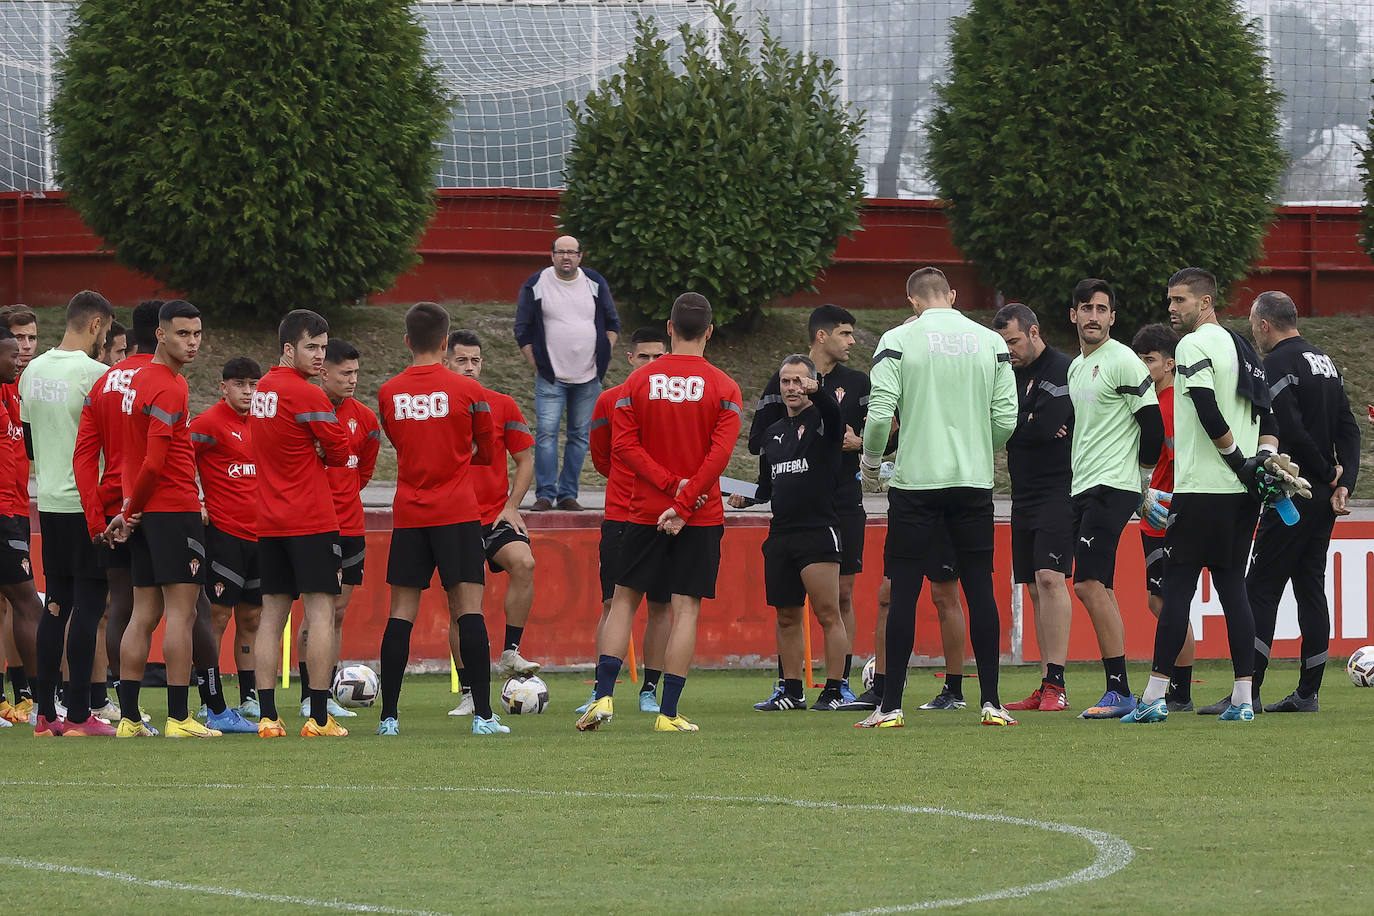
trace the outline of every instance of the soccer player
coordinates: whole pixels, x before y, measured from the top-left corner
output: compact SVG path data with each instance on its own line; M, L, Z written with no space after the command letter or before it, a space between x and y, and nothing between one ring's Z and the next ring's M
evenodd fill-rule
M725 515L718 484L739 433L741 414L739 385L703 357L713 330L711 306L703 295L688 292L675 299L667 328L673 352L632 373L615 405L612 421L612 447L636 474L627 526L622 539L621 570L606 623L596 673L595 700L576 722L579 730L594 730L613 717L613 689L628 647L634 612L648 590L661 587L671 594L672 619L665 657L662 700L653 729L666 732L697 731L699 727L679 714L678 704L693 655L701 599L714 597Z
M361 493L373 476L380 443L380 429L376 415L370 408L354 397L360 368L360 357L357 348L342 339L330 339L326 348L320 382L348 439L349 455L346 466L328 468L328 473L340 529L341 566L342 572L340 594L334 597L333 656L337 662L341 649L342 627L353 590L363 582L366 547L366 529ZM301 716L308 716L308 663L305 658L310 632L309 621L304 621L300 630L302 699ZM326 703L329 714L342 718L357 716L354 712L337 704L330 692ZM331 686L338 665L330 673Z
M1220 326L1216 316L1217 288L1214 276L1200 268L1184 268L1169 278L1167 290L1171 323L1182 337L1176 349L1177 377L1174 404L1175 446L1174 491L1165 538L1164 601L1157 627L1151 676L1139 702L1123 722L1163 722L1169 714L1165 700L1175 659L1183 646L1193 598L1203 568L1207 568L1224 613L1235 679L1222 721L1253 721L1252 686L1256 630L1244 583L1245 566L1261 503L1285 492L1283 479L1268 463L1277 446L1277 425L1269 408L1269 391L1258 356L1244 339Z
M387 572L392 607L380 648L382 705L378 735L399 736L398 704L413 624L419 610L421 591L429 586L436 570L447 593L451 627L458 628L462 667L466 670L474 706L473 735L509 733L490 704L490 645L482 612L484 582L482 529L470 466L489 463L495 451L491 412L482 385L443 366L451 319L446 311L436 303L424 302L412 306L405 315L406 343L413 355L411 367L384 383L379 390L379 413L383 430L396 449L398 466L393 511L394 526Z
M36 675L36 632L39 618L12 617L8 602L0 596L0 646L8 663L6 672L13 690L14 704L6 704L0 696L0 716L13 723L31 723L35 714L30 675ZM8 453L12 472L0 480L0 515L22 518L27 531L30 515L29 483L30 462L26 449L20 413L18 378L12 382L0 385L0 399L10 418L8 439L0 440L0 449ZM34 312L23 306L0 307L0 326L13 334L19 346L17 367L20 374L35 354L37 338L37 320Z
M1272 507L1262 512L1245 585L1256 623L1254 702L1259 704L1259 690L1267 668L1276 625L1278 603L1288 582L1292 582L1302 643L1299 679L1295 691L1276 703L1263 707L1264 712L1317 712L1319 691L1328 654L1331 621L1324 587L1328 548L1336 516L1350 514L1347 505L1359 468L1360 431L1351 412L1342 377L1330 357L1300 336L1294 302L1284 292L1262 292L1251 305L1250 326L1263 358L1280 442L1312 482L1312 499L1302 502L1297 524L1285 525Z
M981 691L981 722L990 725L1016 724L998 698L1000 624L992 583L994 539L992 493L994 451L1002 447L1016 426L1016 393L1006 345L998 334L964 317L953 308L956 296L942 272L929 266L911 273L905 289L917 319L885 333L878 343L871 375L872 387L860 469L866 491L880 492L879 468L895 413L921 435L901 435L889 493L889 523L885 554L885 570L892 583L886 638L888 660L904 660L885 677L882 703L858 725L862 727L900 727L905 723L901 705L906 677L906 663L914 644L916 604L929 561L929 547L942 527L953 544L968 609L971 636Z
M1080 713L1082 719L1122 718L1136 706L1126 670L1124 627L1113 587L1118 542L1133 513L1159 512L1141 501L1164 442L1163 424L1149 372L1130 348L1109 336L1116 316L1114 291L1106 281L1092 278L1079 281L1072 294L1070 318L1076 329L1081 352L1068 369L1069 395L1073 403L1071 504L1074 517L1074 592L1088 613L1097 637L1106 679L1105 693L1097 703Z
M623 384L602 391L595 405L590 431L590 449L595 469L607 479L604 514L599 541L599 575L601 586L602 610L597 629L598 658L603 653L603 635L620 569L623 539L627 527L635 476L620 454L612 449L611 417L623 391ZM656 585L646 595L648 613L643 642L644 675L640 688L638 701L641 712L658 713L657 687L661 679L671 619L669 612L671 596ZM668 337L661 330L645 327L634 331L626 356L632 372L667 354ZM575 710L580 714L585 712L596 700L594 689L591 697Z
M262 612L262 584L259 570L256 525L258 489L248 416L262 371L257 361L242 356L229 359L222 368L221 399L190 421L190 431L206 514L206 594L211 606L211 622L216 658L230 618L235 620L236 659L241 703L236 713L243 718L261 715L256 694L256 671L253 653ZM210 727L232 732L240 728L227 711L206 719Z
M1006 704L1010 710L1062 711L1069 708L1064 677L1072 611L1066 579L1072 570L1074 519L1070 501L1073 407L1068 388L1069 357L1043 341L1036 314L1023 303L1010 303L997 312L992 326L1005 340L1011 359L1019 401L1017 428L1007 443L1007 465L1012 487L1012 561L1014 582L1027 588L1032 602L1035 630L1042 663L1042 683L1026 699Z
M113 727L89 715L90 681L99 621L105 612L106 583L87 530L73 469L72 458L85 394L107 368L95 359L113 315L109 302L98 293L87 290L74 295L67 308L67 322L61 344L31 361L21 380L21 419L26 427L25 440L37 473L47 611L39 620L37 634L37 712L34 735L113 735ZM65 636L70 685L65 726L58 718L54 703Z
M1141 328L1133 339L1132 348L1140 357L1149 371L1159 404L1165 435L1164 445L1149 484L1154 500L1163 508L1167 508L1173 489L1174 441L1173 400L1176 365L1175 357L1178 335L1168 325L1152 324ZM1146 567L1147 603L1152 615L1158 620L1163 601L1165 521L1146 512L1140 519L1140 532ZM1191 683L1195 649L1194 635L1190 622L1184 646L1175 664L1170 686L1165 699L1170 712L1192 711Z
M167 665L168 717L164 734L170 738L218 737L222 732L201 724L190 714L188 698L192 664L192 629L204 575L205 537L189 427L189 390L181 371L194 359L201 345L202 325L199 310L184 300L170 300L160 307L157 352L131 379L121 404L126 418L122 476L124 506L106 530L106 538L129 541L134 602L133 612L121 642L119 694L122 714L116 735L122 738L151 737L140 716L138 699L154 628L166 617L163 650Z
M128 345L128 332L124 325L115 320L111 324L97 360L108 366L113 366L127 357Z
M255 668L269 684L282 665L281 638L295 595L301 596L306 621L316 633L330 633L334 622L334 597L340 594L342 576L338 521L326 468L347 467L350 453L348 439L326 394L310 381L322 373L329 328L326 319L311 310L298 309L288 313L279 326L280 364L269 369L252 396L249 415L250 448L258 484L257 517L258 565L262 586L262 613L255 648ZM335 643L330 639L315 639L303 654L308 664L311 716L300 730L303 737L345 737L347 733L327 711ZM257 733L264 738L285 737L286 732L277 707L275 688L259 686L260 719Z

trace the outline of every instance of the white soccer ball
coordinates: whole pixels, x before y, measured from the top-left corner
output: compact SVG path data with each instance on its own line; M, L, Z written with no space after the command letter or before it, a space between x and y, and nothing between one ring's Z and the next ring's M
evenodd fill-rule
M341 706L349 708L366 707L373 705L379 692L379 679L377 673L366 665L349 665L342 668L337 672L332 687L332 692L335 699Z
M866 690L872 689L874 682L876 670L876 657L871 657L866 663L862 670L861 678L863 686Z
M501 704L507 713L514 715L533 714L540 714L544 712L549 702L549 695L547 686L541 678L532 675L511 677L503 685L500 696Z
M1352 682L1359 687L1369 687L1374 686L1374 646L1365 646L1356 650L1351 656L1346 667L1346 671Z

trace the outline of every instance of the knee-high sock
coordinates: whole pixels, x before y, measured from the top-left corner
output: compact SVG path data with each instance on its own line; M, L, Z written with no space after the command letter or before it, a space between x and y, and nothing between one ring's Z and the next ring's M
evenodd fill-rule
M1233 663L1234 674L1238 678L1251 676L1255 670L1256 627L1246 593L1243 567L1211 570L1212 584L1222 605L1227 628L1228 642Z
M409 654L410 640L413 623L394 617L388 619L380 650L382 701L381 719L398 717L398 705L402 679Z
M492 711L490 701L490 645L484 619L481 614L464 614L457 619L459 631L461 663L469 678L474 707L474 715L486 719L492 718Z
M53 576L47 583L48 590L44 611L38 623L36 642L37 646L36 701L38 714L49 719L56 719L55 691L61 678L61 662L68 620L71 615L74 601L72 580ZM88 674L90 666L88 661L87 670Z
M886 633L887 668L881 710L888 713L901 707L910 655L914 646L915 626L915 608L921 589L923 578L921 571L898 560L887 565L891 583L891 593Z
M1177 655L1184 645L1190 618L1191 603L1196 591L1202 566L1189 564L1170 564L1167 569L1163 589L1163 604L1157 624L1152 665L1152 670L1166 676L1172 673Z
M979 678L980 701L1000 708L999 682L1000 670L1000 620L992 582L992 552L979 552L971 554L960 553L958 560L960 565L961 583L967 601L971 645L973 649Z

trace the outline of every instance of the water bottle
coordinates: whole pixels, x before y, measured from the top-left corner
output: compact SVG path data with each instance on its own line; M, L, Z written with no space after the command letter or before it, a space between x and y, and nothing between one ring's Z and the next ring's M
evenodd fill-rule
M1280 496L1273 504L1283 522L1288 526L1293 526L1299 521L1299 511L1292 501L1290 497L1285 494Z
M895 469L895 463L892 461L884 461L881 465L879 471L879 479L889 479L893 476Z

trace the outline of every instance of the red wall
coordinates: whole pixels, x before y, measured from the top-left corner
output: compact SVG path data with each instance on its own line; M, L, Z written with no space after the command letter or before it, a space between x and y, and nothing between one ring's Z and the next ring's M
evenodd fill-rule
M531 272L546 264L557 221L557 191L506 189L439 189L437 213L420 244L423 263L374 300L380 302L514 300L518 287ZM864 206L862 231L840 243L834 264L817 281L818 293L790 297L781 304L807 307L828 300L852 307L906 306L900 294L906 275L917 266L935 264L947 271L968 307L993 308L995 294L978 283L976 270L955 246L937 201L872 200ZM117 266L58 192L0 193L0 301L45 305L65 303L76 288L102 290L115 304L130 305L158 291L155 282ZM1374 314L1374 265L1358 246L1359 208L1349 207L1282 207L1266 239L1265 252L1252 275L1237 288L1238 296L1275 288L1289 292L1303 314ZM587 263L597 266L594 251Z

